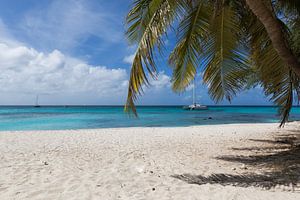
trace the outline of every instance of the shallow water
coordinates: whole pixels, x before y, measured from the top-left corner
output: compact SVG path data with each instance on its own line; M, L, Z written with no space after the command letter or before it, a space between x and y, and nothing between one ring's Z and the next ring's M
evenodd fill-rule
M67 107L59 106L38 107L38 108L27 106L22 107L18 106L2 106L0 109L0 130L53 130L76 129L103 128L126 127L176 127L213 124L244 123L263 123L278 122L280 118L277 113L277 108L269 106L210 106L208 110L196 111L184 111L181 106L144 106L138 107L139 118L131 117L124 113L122 106L71 106ZM300 107L293 107L291 114L290 120L300 120Z

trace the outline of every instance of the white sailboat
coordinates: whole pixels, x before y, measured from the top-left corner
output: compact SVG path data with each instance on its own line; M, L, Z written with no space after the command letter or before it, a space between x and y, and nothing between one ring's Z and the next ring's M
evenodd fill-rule
M40 107L38 100L39 102L39 95L36 96L36 101L34 107Z
M209 109L206 107L208 106L202 105L196 102L196 87L195 80L194 78L193 87L193 103L191 105L185 106L184 105L183 109L188 110L205 110Z

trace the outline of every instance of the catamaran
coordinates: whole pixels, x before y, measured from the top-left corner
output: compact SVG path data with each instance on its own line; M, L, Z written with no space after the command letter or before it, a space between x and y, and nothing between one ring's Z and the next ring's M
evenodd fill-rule
M182 108L185 110L207 110L208 108L207 106L199 104L200 103L196 103L196 86L195 81L194 79L193 86L193 103L191 105L185 106Z

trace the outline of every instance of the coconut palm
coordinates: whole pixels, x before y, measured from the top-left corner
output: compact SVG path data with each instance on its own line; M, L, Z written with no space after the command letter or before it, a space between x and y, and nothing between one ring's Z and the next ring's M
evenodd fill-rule
M182 92L193 80L197 71L203 72L203 81L208 87L210 96L217 102L225 99L229 101L241 91L249 87L249 83L262 86L265 92L275 104L279 106L282 118L281 126L288 120L294 97L299 97L300 72L299 51L300 53L299 37L300 1L292 0L135 0L126 19L128 27L127 36L130 43L137 46L131 70L129 83L128 94L125 110L130 111L136 114L134 103L139 95L143 93L143 86L149 85L148 76L155 78L157 70L155 62L156 54L161 54L164 49L164 37L172 31L176 31L177 42L169 57L169 63L173 70L172 81L172 87L175 92Z

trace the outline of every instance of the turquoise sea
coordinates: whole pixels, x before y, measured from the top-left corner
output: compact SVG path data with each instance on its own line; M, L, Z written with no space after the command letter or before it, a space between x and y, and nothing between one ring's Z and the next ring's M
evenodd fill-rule
M263 122L267 123L274 122L278 122L279 118L276 107L266 106L209 106L209 110L195 111L184 111L181 106L142 106L138 107L139 118L131 117L124 113L122 106L70 106L66 107L62 106L43 106L38 108L27 106L0 106L0 131L11 130L53 130L76 129L106 128L123 127L178 127L198 125L217 124L242 123L259 123ZM293 107L290 120L300 120L300 107Z

